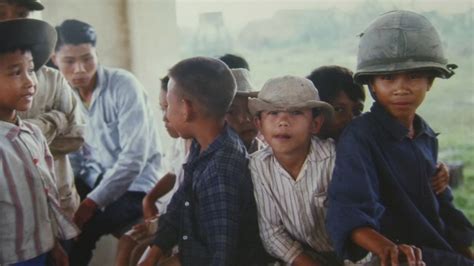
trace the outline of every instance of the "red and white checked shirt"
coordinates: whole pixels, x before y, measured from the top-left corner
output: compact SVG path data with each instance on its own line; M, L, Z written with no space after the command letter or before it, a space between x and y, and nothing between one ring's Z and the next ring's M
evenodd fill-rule
M74 225L60 210L58 202L58 192L56 187L53 166L53 160L46 141L38 127L19 119L17 124L0 121L0 261L0 265L18 262L30 259L47 252L52 249L56 238L68 239L77 235L78 231Z

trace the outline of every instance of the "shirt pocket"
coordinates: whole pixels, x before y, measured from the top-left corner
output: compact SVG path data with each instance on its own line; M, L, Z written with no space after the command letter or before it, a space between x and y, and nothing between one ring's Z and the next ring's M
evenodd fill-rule
M323 192L315 192L312 197L313 199L313 206L318 209L324 209L324 211L327 207L327 192L325 191Z

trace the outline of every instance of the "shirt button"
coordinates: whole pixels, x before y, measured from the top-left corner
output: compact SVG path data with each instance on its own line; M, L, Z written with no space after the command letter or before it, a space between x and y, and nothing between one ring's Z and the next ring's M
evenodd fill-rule
M184 204L187 208L190 204L187 200Z
M182 238L183 240L187 240L188 238L187 234L186 236L185 234Z

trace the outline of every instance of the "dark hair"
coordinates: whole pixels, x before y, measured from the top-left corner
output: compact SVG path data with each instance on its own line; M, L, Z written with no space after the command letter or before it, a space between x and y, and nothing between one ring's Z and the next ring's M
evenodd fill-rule
M169 80L169 76L167 75L165 76L164 77L160 79L161 83L161 89L165 91L166 93L168 89L167 87Z
M224 117L234 97L236 89L236 83L229 68L223 62L219 60L207 57L195 57L180 61L169 70L169 77L173 79L178 85L180 92L191 99L199 103L207 115L219 118Z
M350 70L344 67L333 65L331 66L323 66L313 70L307 78L312 81L315 86L318 90L319 94L321 100L327 102L333 101L339 94L341 91L345 92L352 101L365 100L365 92L362 85L355 83L353 79L353 72Z
M72 19L68 19L70 20L65 20L62 24L56 27L56 30L58 34L58 39L55 50L57 51L64 45L77 45L90 43L94 48L96 45L97 37L95 29L90 25L84 22L78 20Z
M223 56L219 57L219 59L225 63L228 67L232 69L239 68L244 68L250 71L248 63L243 57L232 54L226 54Z
M18 46L0 47L0 55L11 53L13 53L17 51L18 50L23 54L27 52L31 52L32 48L31 46L25 45L20 45Z

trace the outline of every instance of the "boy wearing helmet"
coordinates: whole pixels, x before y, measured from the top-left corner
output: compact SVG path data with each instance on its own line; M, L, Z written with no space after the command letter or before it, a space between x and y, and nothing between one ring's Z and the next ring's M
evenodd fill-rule
M329 204L327 220L327 228L336 250L341 257L352 260L360 260L369 250L382 265L399 265L403 260L412 265L474 265L469 247L472 243L473 227L464 215L453 206L450 188L437 195L430 188L430 179L438 170L436 165L438 152L437 135L416 112L431 88L435 77L448 78L455 73L451 70L456 66L447 64L437 32L426 18L416 13L405 11L393 11L382 15L369 25L360 40L357 70L354 77L357 82L367 84L375 101L370 111L353 121L342 134L337 149L337 159L332 181L328 192Z

